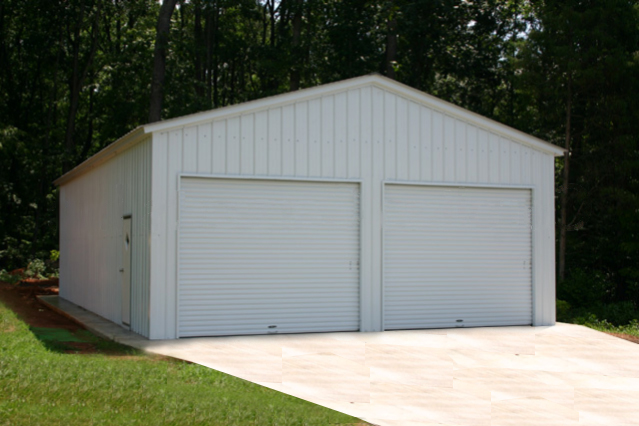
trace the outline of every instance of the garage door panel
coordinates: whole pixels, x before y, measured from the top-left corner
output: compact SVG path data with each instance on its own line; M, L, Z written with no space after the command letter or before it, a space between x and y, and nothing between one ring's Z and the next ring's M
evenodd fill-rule
M249 289L255 286L257 289L262 288L266 285L273 289L290 285L301 289L300 283L301 279L298 277L266 277L259 281L259 285L255 285L255 281L246 275L238 278L236 274L216 280L211 280L209 275L199 274L188 278L189 285L182 284L182 288L186 290L192 289L206 291L213 283L220 284L215 287L223 290L226 286L231 285L235 288L240 288L240 291L245 291L244 287ZM308 285L316 285L327 282L325 277L308 277L304 276L302 281ZM342 284L351 282L357 276L349 276L347 277L342 277ZM333 287L332 291L340 291L338 287L340 283L336 283Z
M288 213L295 216L297 220L291 224L293 227L302 228L306 225L312 224L315 226L327 226L332 229L330 221L326 216L317 212L318 207L331 208L331 206L326 204L322 206L318 206L302 211L291 209ZM254 208L262 211L261 221L270 222L275 226L279 224L287 224L286 220L280 216L268 211L289 202L283 202L278 205L268 206L270 205L243 206L239 205L229 206L223 206L229 209ZM214 214L213 216L219 218L233 218L235 228L244 223L251 225L254 214L251 212L240 211L236 214ZM335 211L333 217L341 219L340 225L350 230L349 225L353 224L352 218L349 211ZM196 226L198 221L208 221L210 216L207 213L205 208L201 211L193 212L184 216L193 220ZM212 204L206 209L223 207L221 204Z
M359 188L357 184L337 183L183 178L180 191L179 280L179 335L187 336L311 332L316 331L349 331L359 329Z
M531 195L528 189L463 188L401 185L388 185L385 189L384 218L384 315L385 329L454 327L463 326L522 325L532 323L532 286Z
M306 327L298 327L295 323L291 323L288 328L290 333L300 333L323 332L332 325L332 322L318 322L313 325ZM227 322L219 324L225 331L224 335L238 335L247 334L243 331L247 328L247 324L241 324L237 325L232 322ZM191 326L193 336L205 336L209 331L208 327L198 326Z
M339 302L335 302L334 298L328 297L323 297L324 295L307 294L289 298L291 299L281 303L277 298L269 298L279 305L287 308L286 312L281 313L282 316L307 312L315 306L318 302L331 303L333 307L341 307L346 308L350 307L353 302L353 298L344 298ZM217 308L215 314L210 313L209 305L212 299L204 297L197 300L184 300L182 306L189 307L193 316L201 313L210 316L223 316L232 311L237 309L237 305L233 304L238 295L230 295L226 297L215 297L215 301L225 301L225 306ZM244 309L258 309L262 307L265 300L270 300L267 298L261 298L258 300L246 300L240 306ZM247 312L243 318L263 315L259 312L255 313ZM308 303L308 297L313 297L313 303Z

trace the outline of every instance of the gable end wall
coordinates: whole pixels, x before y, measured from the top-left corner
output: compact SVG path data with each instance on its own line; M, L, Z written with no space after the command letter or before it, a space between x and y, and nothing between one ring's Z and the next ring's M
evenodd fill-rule
M370 86L245 114L222 118L194 126L153 133L152 244L154 248L151 260L151 338L176 338L178 183L180 174L337 179L361 180L361 250L361 331L380 331L382 326L381 231L383 181L390 181L519 186L533 186L533 320L535 325L550 325L555 323L554 224L554 156L523 145L383 89Z

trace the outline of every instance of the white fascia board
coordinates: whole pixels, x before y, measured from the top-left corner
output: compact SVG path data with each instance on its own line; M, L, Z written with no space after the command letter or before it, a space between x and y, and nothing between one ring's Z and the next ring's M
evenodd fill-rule
M146 134L142 126L138 126L138 127L104 148L100 151L60 177L53 182L56 186L60 186L70 181L107 161L141 140Z

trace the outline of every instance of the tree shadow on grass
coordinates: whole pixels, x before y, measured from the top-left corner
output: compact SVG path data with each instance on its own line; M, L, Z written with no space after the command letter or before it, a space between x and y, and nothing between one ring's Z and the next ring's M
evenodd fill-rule
M141 355L140 351L134 348L101 338L86 330L70 330L62 328L34 327L30 327L31 333L41 342L44 347L53 352L68 354L102 354L112 356L132 356Z

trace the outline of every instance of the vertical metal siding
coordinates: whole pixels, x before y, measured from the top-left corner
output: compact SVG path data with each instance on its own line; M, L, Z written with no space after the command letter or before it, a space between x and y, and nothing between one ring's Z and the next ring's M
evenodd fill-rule
M388 185L385 192L384 237L385 329L466 327L471 326L521 325L532 324L532 289L531 270L532 252L531 229L531 193L526 189L463 188L413 185Z
M184 177L181 181L179 224L179 336L282 333L324 331L350 331L359 329L359 189L357 184L230 179L205 179Z
M344 177L361 179L361 223L362 331L381 330L381 308L382 282L380 262L381 250L382 181L395 179L416 182L464 183L509 185L522 184L535 186L533 209L535 304L534 324L554 324L554 300L550 300L554 287L554 226L552 222L554 201L553 172L553 156L506 139L501 136L390 92L371 86L223 119L153 135L154 155L153 203L160 210L152 214L159 216L153 223L154 250L152 263L159 266L151 282L164 294L155 296L152 305L152 335L156 338L175 338L176 326L174 311L177 280L176 273L177 175L188 170L212 175L277 176L326 178L334 179ZM183 137L196 131L198 143L183 143ZM193 160L197 162L196 168L190 166Z
M121 274L119 270L122 266L122 215L132 214L133 252L131 275L132 292L131 297L131 329L145 336L149 336L150 248L149 243L151 196L151 142L148 138L96 168L63 185L60 190L60 296L119 324L121 320Z

